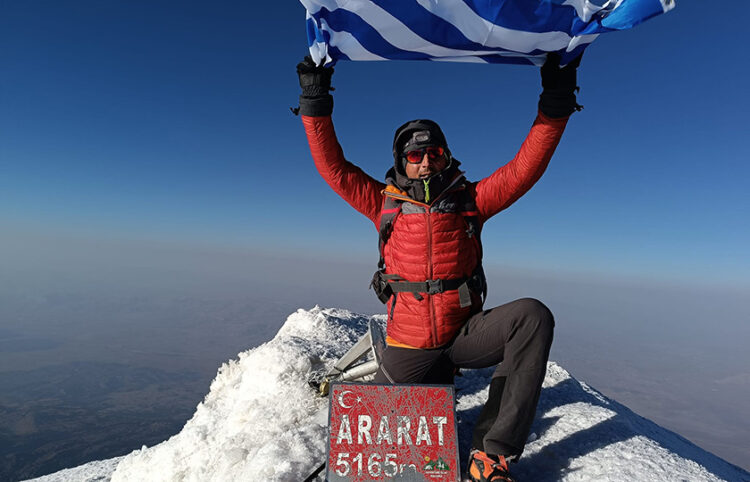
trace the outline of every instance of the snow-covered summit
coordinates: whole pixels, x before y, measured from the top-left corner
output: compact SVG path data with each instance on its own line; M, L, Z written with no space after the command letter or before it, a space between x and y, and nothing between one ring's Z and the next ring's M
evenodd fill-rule
M41 481L232 481L301 481L325 459L328 400L317 397L307 383L311 373L323 371L342 355L365 331L370 318L344 310L315 308L292 313L273 340L243 353L220 368L208 394L179 434L153 447L144 447L124 457L88 464L37 479ZM524 455L511 469L520 480L533 481L651 481L750 481L750 474L703 450L681 437L645 419L574 378L559 365L550 361L531 436ZM465 456L469 447L472 426L485 400L492 369L462 371L464 376L456 379L460 455Z

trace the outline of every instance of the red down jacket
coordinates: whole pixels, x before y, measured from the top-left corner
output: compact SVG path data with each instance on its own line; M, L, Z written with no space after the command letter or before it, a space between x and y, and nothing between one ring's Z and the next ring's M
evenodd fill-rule
M433 204L440 201L441 195L428 205L411 200L402 206L401 213L394 222L392 232L383 252L388 274L396 274L409 281L423 281L431 279L452 279L470 276L480 259L478 244L466 234L466 225L462 214L433 208ZM526 139L513 159L479 182L467 183L466 187L475 200L480 224L512 204L533 186L545 170L565 128L568 118L554 119L539 113ZM420 300L410 293L398 293L389 300L387 331L389 344L419 348L432 348L444 345L452 339L471 314L482 308L479 296L472 296L474 305L460 308L458 293L454 290L431 295L423 293ZM386 195L398 194L399 189L377 181L346 159L336 137L331 117L302 117L314 162L321 176L339 195L358 211L369 218L379 230L381 213Z

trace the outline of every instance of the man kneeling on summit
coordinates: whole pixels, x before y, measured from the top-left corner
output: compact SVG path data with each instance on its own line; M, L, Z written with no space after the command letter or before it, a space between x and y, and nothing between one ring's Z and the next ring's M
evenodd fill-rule
M483 309L486 286L482 265L481 229L485 222L524 195L541 178L563 133L569 116L580 108L576 102L576 70L581 57L560 69L558 56L551 53L541 70L543 91L538 104L539 112L516 157L479 182L468 182L450 150L442 130L433 120L421 119L407 122L396 130L393 145L394 164L385 175L385 183L379 182L345 159L335 133L331 117L333 106L330 84L333 68L315 65L308 57L297 66L302 92L299 109L315 164L322 177L345 201L372 221L380 236L380 264L371 284L382 301L387 304L387 344L375 383L452 383L456 368L481 368L496 365L486 403L475 425L468 469L472 481L512 481L507 463L521 455L534 417L553 337L554 321L551 311L537 299L525 298L489 309Z

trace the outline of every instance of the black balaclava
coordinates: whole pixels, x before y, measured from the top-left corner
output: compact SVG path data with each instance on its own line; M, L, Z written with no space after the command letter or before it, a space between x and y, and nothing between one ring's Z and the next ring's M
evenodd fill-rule
M451 155L444 135L438 124L431 120L425 119L417 119L404 124L395 131L393 146L394 166L386 173L386 181L407 192L412 199L419 202L429 203L440 195L444 189L449 186L460 172L457 167L461 164ZM423 148L430 146L439 146L444 147L448 161L446 168L425 179L409 179L406 174L404 165L406 161L403 155L406 151Z

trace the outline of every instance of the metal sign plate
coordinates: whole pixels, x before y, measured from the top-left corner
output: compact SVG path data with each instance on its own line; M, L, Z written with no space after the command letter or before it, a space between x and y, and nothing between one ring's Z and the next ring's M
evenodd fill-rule
M459 480L459 465L455 410L455 394L453 385L389 385L342 383L334 383L331 388L330 397L327 468L326 480L332 482L398 481L455 482Z

